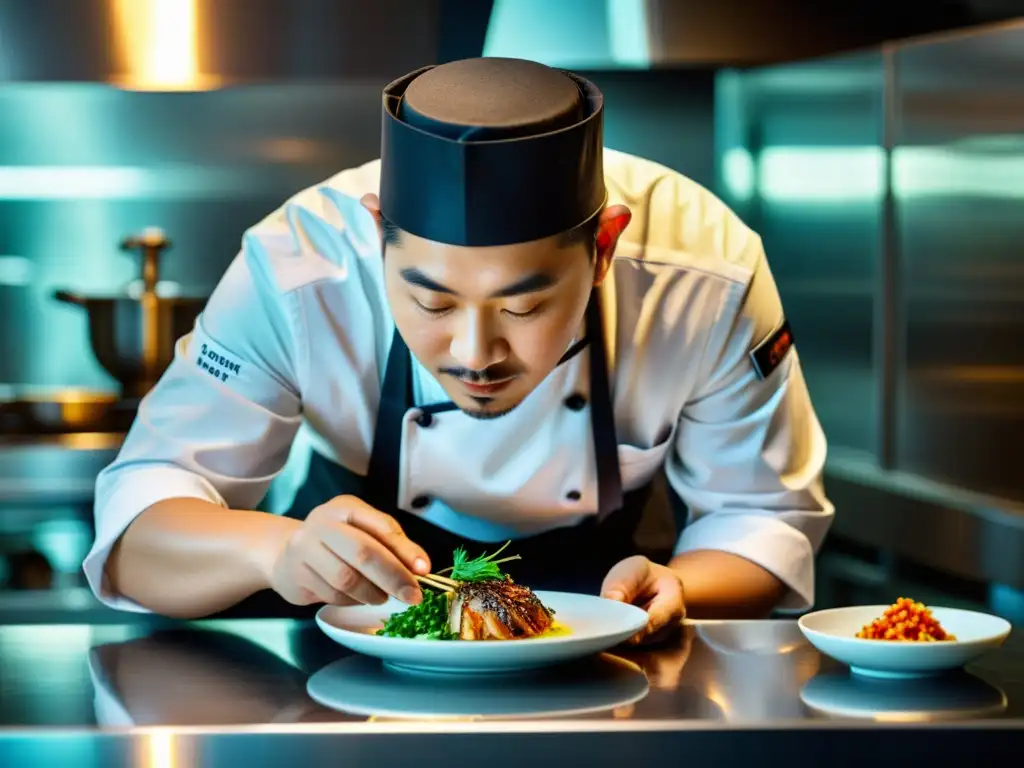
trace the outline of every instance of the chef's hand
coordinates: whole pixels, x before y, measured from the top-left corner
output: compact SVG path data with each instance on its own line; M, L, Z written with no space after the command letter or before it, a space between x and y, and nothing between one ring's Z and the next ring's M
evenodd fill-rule
M271 573L271 587L286 600L296 606L321 602L334 605L381 604L391 595L409 604L419 603L423 597L414 575L430 573L430 561L425 551L407 537L396 520L352 496L339 496L312 510L305 520L292 531L277 554Z
M678 575L668 567L654 563L642 556L634 556L621 561L610 570L602 585L601 597L635 605L642 608L649 614L648 626L628 640L632 644L657 640L680 625L685 616L683 585Z

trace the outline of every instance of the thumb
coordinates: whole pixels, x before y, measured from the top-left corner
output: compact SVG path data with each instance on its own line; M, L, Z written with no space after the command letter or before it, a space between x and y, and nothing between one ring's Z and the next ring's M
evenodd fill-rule
M648 572L648 559L642 556L634 556L621 561L612 568L604 579L601 590L601 596L607 599L629 603L639 596L645 584Z

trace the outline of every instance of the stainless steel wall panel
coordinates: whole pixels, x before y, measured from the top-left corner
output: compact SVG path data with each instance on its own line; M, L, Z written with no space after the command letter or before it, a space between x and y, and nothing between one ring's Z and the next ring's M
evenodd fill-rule
M1024 449L1020 446L1024 430L1024 243L1024 24L975 35L958 35L898 49L900 136L893 160L896 213L903 259L904 307L906 318L906 352L900 379L899 465L904 470L1004 497L1024 499Z
M1024 256L1024 22L892 44L876 51L724 75L718 86L719 179L725 197L762 236L796 335L814 400L832 445L872 455L881 471L895 469L1002 498L1024 499L1021 438L1024 421Z
M879 439L879 410L873 344L882 234L885 158L881 148L882 92L882 55L871 53L721 76L718 91L719 185L723 196L761 236L793 329L812 395L824 427L831 441L874 453Z

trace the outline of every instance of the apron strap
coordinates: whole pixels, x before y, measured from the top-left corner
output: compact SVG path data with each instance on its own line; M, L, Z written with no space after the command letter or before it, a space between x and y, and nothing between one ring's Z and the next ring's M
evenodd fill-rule
M598 506L597 523L623 507L623 494L618 453L618 446L615 421L608 376L606 344L603 323L603 311L600 291L595 287L592 292L586 315L587 336L590 340L589 372L591 405L591 423L595 454L598 488Z
M395 328L389 353L380 398L373 443L367 475L366 491L369 498L365 500L378 509L387 510L395 507L398 490L404 415L414 404L411 355L400 333Z

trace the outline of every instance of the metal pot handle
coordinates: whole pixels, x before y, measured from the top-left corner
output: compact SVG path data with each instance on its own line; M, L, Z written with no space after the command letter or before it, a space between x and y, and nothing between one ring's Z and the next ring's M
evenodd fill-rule
M141 255L142 276L145 293L154 293L159 279L159 263L163 252L171 247L171 241L162 230L156 227L150 227L137 234L125 238L121 244L121 249L125 251L139 251Z
M85 307L87 302L84 297L65 290L56 290L54 293L54 298L58 301L83 307Z

